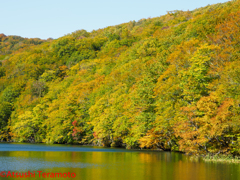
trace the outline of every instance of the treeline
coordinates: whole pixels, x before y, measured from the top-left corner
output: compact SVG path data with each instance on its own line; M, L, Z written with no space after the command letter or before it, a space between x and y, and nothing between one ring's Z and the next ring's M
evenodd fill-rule
M239 154L240 144L240 33L240 1L232 1L227 3L211 5L192 11L172 11L161 17L144 19L88 32L83 29L55 40L45 42L39 45L33 45L19 52L15 52L0 62L0 119L1 139L23 142L68 143L91 144L109 146L124 146L128 148L153 148L199 154L208 153L230 153L234 155Z
M0 34L0 60L2 60L5 58L9 58L6 56L14 52L19 52L19 50L22 50L30 46L34 45L38 45L44 42L46 42L46 40L42 40L38 38L33 38L27 39L29 38L23 38L19 36L6 36L7 35L3 34L4 33ZM49 41L53 39L48 39Z

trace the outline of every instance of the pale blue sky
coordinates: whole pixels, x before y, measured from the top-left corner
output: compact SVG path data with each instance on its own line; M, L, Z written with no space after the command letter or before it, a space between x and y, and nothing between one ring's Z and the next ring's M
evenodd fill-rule
M80 29L84 29L91 32L93 29L97 29L128 22L133 20L137 21L143 18L154 17L166 14L167 11L176 10L190 10L212 4L227 2L226 0L122 0L118 1L108 0L91 0L87 1L75 0L0 0L1 5L0 14L0 33L3 33L7 35L17 35L30 38L38 37L44 39L51 37L56 38Z

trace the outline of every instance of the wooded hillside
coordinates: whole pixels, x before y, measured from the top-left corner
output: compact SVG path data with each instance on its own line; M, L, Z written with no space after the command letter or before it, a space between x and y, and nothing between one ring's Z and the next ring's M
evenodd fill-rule
M22 142L69 143L92 144L108 146L125 146L129 148L155 148L199 154L208 153L224 153L239 154L240 146L240 13L240 0L219 4L211 5L191 11L172 11L161 17L144 19L88 32L84 30L80 30L55 40L45 41L38 39L15 41L16 38L0 35L0 136L2 140L10 140Z

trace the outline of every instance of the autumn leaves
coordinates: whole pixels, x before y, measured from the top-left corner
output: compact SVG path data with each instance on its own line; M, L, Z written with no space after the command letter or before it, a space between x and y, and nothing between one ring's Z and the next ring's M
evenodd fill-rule
M239 1L205 7L191 12L178 11L156 18L144 19L98 30L90 33L83 30L77 31L58 39L45 42L40 45L30 46L14 54L0 62L0 123L2 140L10 139L16 141L55 143L68 143L91 144L110 146L124 146L128 148L151 148L167 150L174 150L197 154L208 153L227 153L238 154L240 146L239 100L240 82L239 43ZM7 41L8 37L1 36L3 49L11 49Z

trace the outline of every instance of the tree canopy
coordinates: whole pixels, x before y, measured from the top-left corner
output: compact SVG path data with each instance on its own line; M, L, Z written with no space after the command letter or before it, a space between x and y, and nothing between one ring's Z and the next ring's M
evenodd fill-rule
M79 30L55 40L30 39L0 34L0 139L22 142L68 143L91 144L109 146L123 146L127 148L150 148L185 152L197 154L215 153L239 154L240 146L240 39L240 1L231 1L226 3L211 5L191 11L172 11L163 16L139 20L88 32L84 30Z

